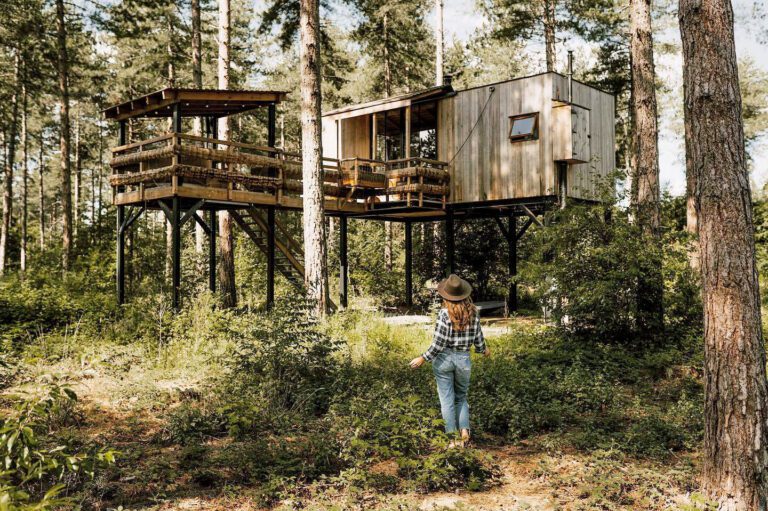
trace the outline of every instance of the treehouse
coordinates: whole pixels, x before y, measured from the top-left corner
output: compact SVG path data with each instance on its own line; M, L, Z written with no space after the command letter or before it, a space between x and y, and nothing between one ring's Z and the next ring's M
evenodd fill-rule
M406 238L405 303L411 305L412 223L428 221L444 221L448 273L454 267L454 221L476 218L495 218L509 245L509 274L516 275L517 241L544 211L569 200L599 201L599 184L614 168L614 97L554 72L458 91L449 85L329 111L322 117L324 207L326 215L339 217L340 275L340 305L347 306L347 218L404 222ZM105 109L105 118L119 122L119 145L112 150L111 179L117 211L117 293L120 304L125 300L125 234L145 210L163 211L172 228L172 283L174 308L180 302L181 228L197 222L209 237L209 284L212 291L216 289L216 212L227 211L267 258L267 306L274 301L274 276L277 271L298 288L304 286L303 248L275 218L275 210L302 210L302 164L299 154L276 147L275 111L287 93L276 91L235 91L167 88ZM217 139L218 119L267 109L265 145ZM142 140L128 140L128 121L141 119L167 128L167 132ZM185 119L198 118L203 134L184 133ZM511 283L508 298L509 308L516 309L516 287Z

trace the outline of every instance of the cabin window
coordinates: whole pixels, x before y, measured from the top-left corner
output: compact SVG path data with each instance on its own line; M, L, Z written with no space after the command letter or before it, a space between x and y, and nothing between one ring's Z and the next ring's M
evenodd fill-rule
M376 113L374 118L376 138L374 154L375 159L386 161L400 159L405 157L405 114L403 108L382 112Z
M538 139L538 113L531 113L522 115L510 116L510 126L509 139L514 142L518 141L533 140Z
M415 104L411 106L410 149L410 155L416 157L437 160L437 102Z

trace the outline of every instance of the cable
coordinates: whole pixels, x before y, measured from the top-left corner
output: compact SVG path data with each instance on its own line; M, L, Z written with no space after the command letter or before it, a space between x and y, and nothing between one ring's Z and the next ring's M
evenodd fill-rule
M459 148L454 154L448 163L450 166L458 155L471 137L475 129L479 122L482 118L487 107L492 97L495 92L495 87L491 86L490 89L490 93L478 117L467 136Z

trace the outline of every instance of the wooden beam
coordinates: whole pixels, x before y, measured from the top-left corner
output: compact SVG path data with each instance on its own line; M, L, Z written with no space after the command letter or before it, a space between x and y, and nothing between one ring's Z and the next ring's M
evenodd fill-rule
M522 204L521 203L521 207L528 217L532 219L538 226L543 227L542 223L536 216L526 205Z

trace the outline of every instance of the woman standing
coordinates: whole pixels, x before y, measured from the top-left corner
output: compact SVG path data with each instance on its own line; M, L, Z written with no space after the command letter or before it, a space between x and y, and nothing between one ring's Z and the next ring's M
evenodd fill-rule
M446 433L453 434L460 430L462 446L470 439L469 406L467 400L471 371L470 348L474 345L476 352L489 357L490 351L485 343L477 310L470 297L473 288L468 282L453 274L438 284L438 292L443 299L443 306L439 313L432 343L425 353L409 362L412 369L422 366L427 361L432 361Z

